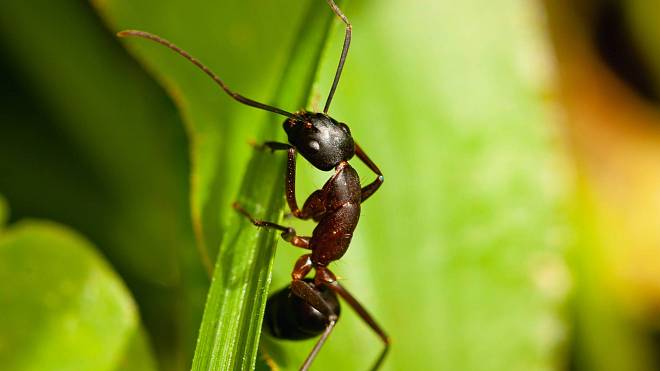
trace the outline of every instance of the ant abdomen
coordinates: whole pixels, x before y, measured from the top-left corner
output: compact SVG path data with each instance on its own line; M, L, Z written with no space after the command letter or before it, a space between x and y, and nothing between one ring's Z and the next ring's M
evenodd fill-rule
M317 336L324 332L329 322L328 317L316 309L292 292L291 285L274 293L267 301L263 327L271 336L282 339L295 340L300 340L312 338ZM340 305L335 293L329 289L323 286L319 287L315 286L312 279L304 280L317 292L318 292L333 312L338 316L340 312Z

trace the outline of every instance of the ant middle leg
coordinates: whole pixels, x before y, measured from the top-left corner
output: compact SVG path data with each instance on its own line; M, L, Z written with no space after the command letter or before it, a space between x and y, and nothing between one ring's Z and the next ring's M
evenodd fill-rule
M281 237L286 241L297 247L307 249L311 249L309 245L310 237L302 236L297 235L295 229L291 227L282 226L282 225L272 222L255 219L254 217L237 202L234 202L232 206L236 210L240 213L248 218L255 226L275 229L281 231Z
M270 149L272 153L273 152L277 150L287 150L291 148L292 147L290 144L272 141L266 141L259 147L261 148Z

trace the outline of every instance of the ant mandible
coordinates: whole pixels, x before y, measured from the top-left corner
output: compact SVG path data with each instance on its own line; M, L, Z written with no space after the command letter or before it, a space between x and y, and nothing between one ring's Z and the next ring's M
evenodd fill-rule
M332 262L341 258L347 250L359 219L361 203L368 199L383 183L384 178L380 170L353 139L348 126L331 118L327 113L341 75L351 40L352 26L333 0L326 0L330 7L346 26L343 46L339 62L331 88L322 113L303 110L293 113L249 99L230 90L220 78L198 60L174 44L151 33L135 30L127 30L117 33L121 37L141 37L157 42L173 50L194 64L209 76L232 98L243 104L286 116L283 127L287 134L289 143L265 142L263 146L273 151L285 149L288 153L286 183L286 200L293 216L304 220L311 219L318 223L311 237L299 236L293 228L253 218L246 210L237 203L232 204L234 208L249 219L254 225L279 230L283 239L295 246L312 251L304 255L295 262L290 286L272 295L267 302L264 323L265 329L274 337L293 340L312 338L321 335L300 369L307 370L334 328L340 312L340 307L337 295L344 299L383 341L384 347L372 369L377 369L385 358L390 344L389 337L366 310L339 282L327 266ZM321 189L312 193L300 209L296 201L295 186L296 156L298 152L314 166L323 171L335 170L334 174ZM373 182L362 188L357 173L348 162L355 155L378 176ZM305 278L313 268L315 272L314 280Z

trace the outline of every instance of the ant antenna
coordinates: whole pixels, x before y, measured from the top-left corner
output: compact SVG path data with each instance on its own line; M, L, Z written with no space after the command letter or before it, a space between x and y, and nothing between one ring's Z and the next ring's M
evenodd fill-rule
M327 0L328 5L330 6L333 11L346 25L345 37L342 51L339 62L333 82L333 83L324 107L323 113L327 114L331 102L333 97L341 75L351 41L352 26L345 15L342 12L333 0Z
M197 59L179 47L167 40L148 32L136 30L125 30L117 33L117 36L122 37L141 37L162 44L185 58L194 64L210 77L229 95L234 99L243 104L282 115L290 118L294 116L292 113L285 111L281 109L252 100L230 90L219 77Z

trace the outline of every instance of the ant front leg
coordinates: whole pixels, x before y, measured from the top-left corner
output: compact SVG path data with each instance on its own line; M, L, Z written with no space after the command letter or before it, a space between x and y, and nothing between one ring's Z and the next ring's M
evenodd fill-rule
M355 153L358 158L370 168L370 169L379 176L373 182L362 188L361 195L361 202L365 201L374 193L378 190L384 181L384 177L381 172L379 168L375 164L366 154L356 142L355 147Z
M297 152L295 147L285 143L268 141L257 147L261 149L270 149L272 153L277 150L287 150L288 155L287 162L286 185L286 199L292 215L300 219L305 220L312 218L317 221L325 212L325 196L323 192L319 190L312 193L305 202L302 209L299 208L296 199L296 183L295 179L296 175L296 164Z
M309 244L310 237L298 236L294 228L284 226L268 221L258 220L254 218L238 203L234 202L232 206L236 210L248 218L255 226L259 227L263 227L270 228L282 231L281 236L284 240L288 242L297 247L306 249L310 249Z
M286 197L287 203L293 215L298 218L304 220L311 218L318 221L325 212L325 194L320 190L313 192L308 198L304 204L302 209L299 208L297 203L295 190L296 188L296 163L297 151L293 146L288 149L287 169L286 180Z
M332 290L347 302L360 317L363 321L367 323L372 330L377 334L383 343L384 347L381 353L371 369L373 371L377 370L381 365L387 355L391 343L389 337L376 321L358 301L343 286L338 283L334 274L327 267L318 267L315 279L315 284L320 285L324 285Z
M272 152L276 151L277 150L287 150L293 147L290 144L272 141L267 141L260 145L255 145L255 148L260 149L268 149Z

